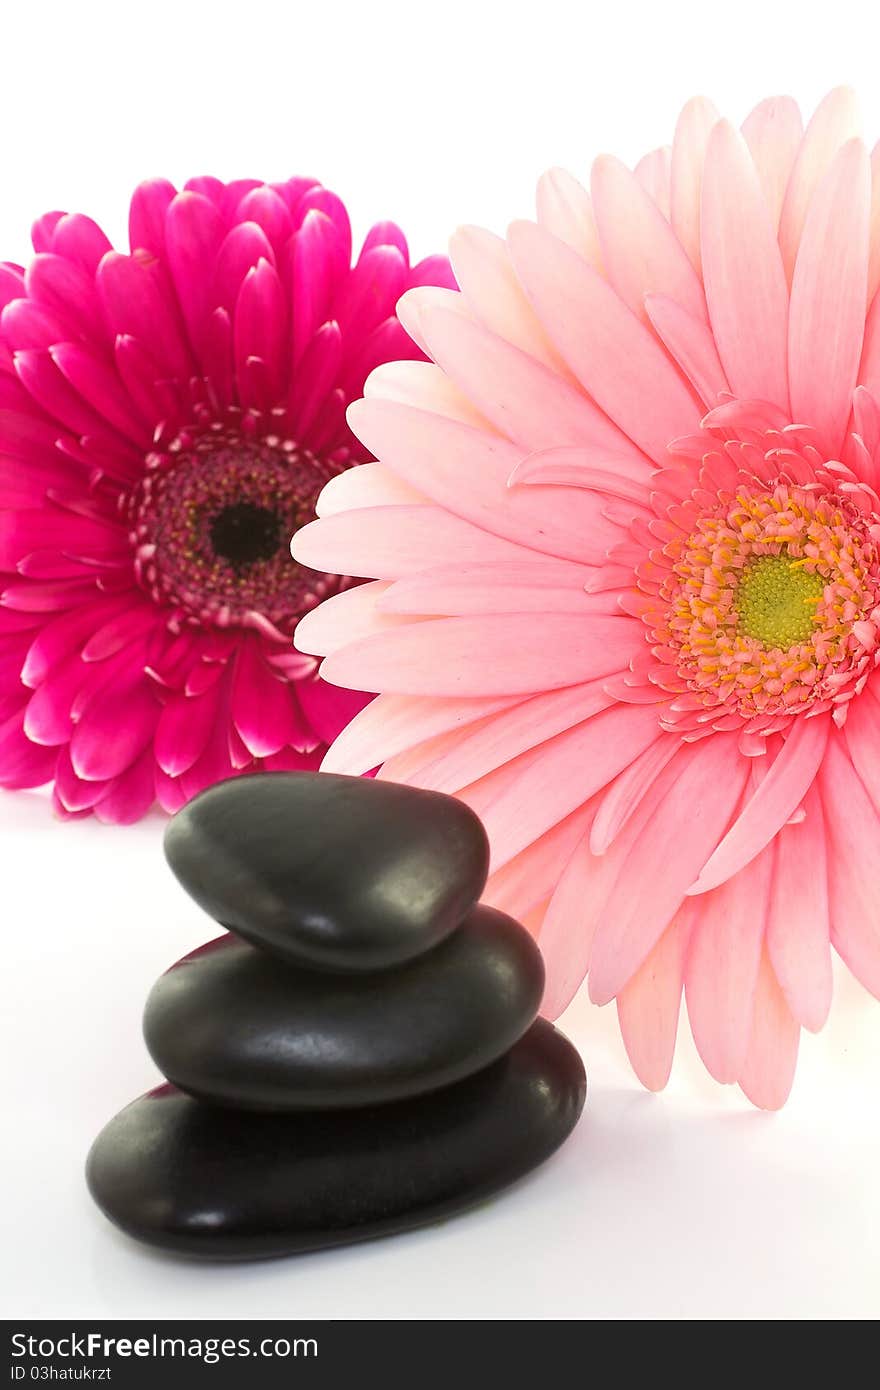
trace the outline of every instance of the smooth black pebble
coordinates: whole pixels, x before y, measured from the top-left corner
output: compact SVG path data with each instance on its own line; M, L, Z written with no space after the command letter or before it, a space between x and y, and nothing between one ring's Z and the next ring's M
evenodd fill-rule
M488 842L480 820L466 805L448 796L372 779L281 771L234 778L211 787L178 812L165 831L167 861L185 889L215 920L274 955L315 969L373 971L399 964L428 950L453 931L483 890L488 872Z
M152 1057L166 1078L201 1100L248 1109L285 1110L372 1105L400 1099L448 1085L492 1063L524 1034L538 1012L544 983L543 961L531 935L514 920L486 906L477 906L454 933L426 955L403 966L367 976L318 974L276 961L229 934L183 958L157 981L146 1003L143 1032Z
M91 1194L109 1219L135 1238L176 1252L216 1259L278 1256L329 1247L420 1227L467 1208L535 1168L560 1145L576 1124L585 1101L586 1079L579 1053L549 1024L540 1019L506 1056L483 1071L441 1091L388 1107L292 1115L247 1115L203 1105L165 1085L132 1103L106 1126L93 1145L86 1169Z

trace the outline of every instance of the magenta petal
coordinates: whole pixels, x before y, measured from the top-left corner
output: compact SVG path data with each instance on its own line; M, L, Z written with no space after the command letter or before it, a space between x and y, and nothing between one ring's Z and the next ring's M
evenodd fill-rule
M318 771L325 751L322 745L312 750L301 752L293 748L286 748L264 759L262 765L265 770L272 771Z
M163 255L165 244L165 218L167 209L176 192L174 186L165 179L153 179L144 182L136 189L131 201L129 216L129 239L132 252L141 249L157 256Z
M217 682L202 696L179 695L169 699L162 709L155 734L155 758L160 768L169 776L175 777L190 769L203 753L216 721L222 690L222 683Z
M52 311L28 298L19 298L10 301L5 306L0 317L0 325L5 343L13 354L21 349L38 348L47 349L68 335L65 328Z
M113 252L105 256L98 269L96 281L108 324L113 335L126 334L138 339L161 367L163 376L171 374L188 382L193 370L190 355L184 341L179 318L160 265L156 262L135 256L126 256Z
M102 661L120 652L128 643L152 630L160 631L164 624L163 615L154 604L136 601L111 618L94 632L82 649L82 659L86 662Z
M240 220L254 223L261 227L277 256L293 231L293 224L289 210L283 198L269 186L263 185L248 192L238 205L237 216Z
M310 428L338 378L342 359L342 335L338 325L333 321L322 325L309 343L293 377L293 389L289 401L290 416L299 441L306 443Z
M265 258L245 276L236 305L233 331L234 359L241 405L256 405L248 390L245 368L249 359L258 357L265 366L269 389L274 399L278 397L287 373L286 349L287 339L287 314L283 289L275 268Z
M70 761L69 748L65 746L59 749L55 774L55 793L65 812L76 813L89 809L107 793L108 783L104 781L88 781L77 776Z
M234 227L225 238L217 255L212 292L212 304L229 312L230 318L234 311L245 276L264 259L272 265L274 258L272 248L263 230L254 223L243 223Z
M77 552L95 545L100 550L123 538L120 528L111 521L105 524L80 517L73 517L59 509L0 512L0 569L14 570L20 559L35 549L56 546Z
M407 264L400 251L394 246L380 246L367 251L361 258L334 298L333 310L346 342L360 340L393 312L396 304L406 286Z
M141 672L102 690L100 698L92 699L74 730L70 742L71 763L77 775L90 780L106 780L117 776L126 770L152 741L161 708L153 691Z
M169 814L174 814L186 803L187 797L179 779L168 776L157 766L154 771L154 780L156 799L163 810Z
M346 207L339 197L323 187L315 186L306 192L298 205L297 212L300 229L304 224L310 212L317 212L330 221L334 228L340 257L346 266L351 265L352 251L352 238L350 221Z
M313 178L303 177L295 177L282 182L275 182L270 185L283 199L288 209L298 223L301 219L296 215L302 199L310 190L321 187L319 182Z
M225 233L221 218L214 204L202 195L194 192L184 192L176 196L169 205L166 217L167 257L178 300L182 310L193 349L199 353L204 322L213 307L212 298L214 267Z
M458 286L448 257L440 255L434 255L423 259L410 269L408 277L408 288L420 286L434 286L456 290Z
M31 240L35 252L40 253L53 251L53 235L56 225L65 215L64 211L54 210L44 214L33 223L31 230Z
M226 188L222 181L213 176L203 175L187 179L184 185L184 191L189 191L197 193L207 198L219 209L223 206Z
M24 731L29 738L41 745L54 746L68 742L73 731L73 705L86 679L86 669L77 653L58 664L36 690L28 702L24 715Z
M123 825L135 823L147 813L155 799L155 767L151 751L148 749L122 774L114 779L105 795L94 807L96 819L103 822Z
M37 746L27 738L22 729L23 714L19 711L0 724L0 785L10 788L25 788L41 786L52 779L57 758L57 752L55 748Z
M291 278L294 364L298 363L313 335L321 325L332 317L330 310L335 284L346 272L348 265L338 231L331 220L321 212L311 211L291 241Z
M407 240L401 228L391 221L382 221L371 227L365 239L360 255L359 260L367 253L375 247L386 246L396 247L407 264L409 263L409 250Z
M97 341L106 341L106 330L93 279L77 264L66 257L50 254L40 254L33 259L26 272L25 283L28 294L67 324L71 336L83 335Z
M255 757L264 757L295 741L298 727L295 706L288 684L272 672L263 659L256 642L244 641L239 649L236 659L232 698L232 716L236 727L246 746Z
M372 696L360 692L329 685L318 677L299 681L296 685L296 694L304 714L321 743L329 745L364 707L369 704Z
M141 449L148 449L152 441L152 432L149 425L138 411L132 408L133 402L122 387L118 376L93 352L81 343L58 343L50 349L50 356L67 381L84 401L110 425L118 430Z
M83 214L65 214L55 225L49 250L78 264L89 276L93 276L103 255L112 248L109 240L97 223Z

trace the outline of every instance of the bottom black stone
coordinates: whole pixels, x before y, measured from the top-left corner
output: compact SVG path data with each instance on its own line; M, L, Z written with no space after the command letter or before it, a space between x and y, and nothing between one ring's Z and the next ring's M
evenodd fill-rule
M579 1053L550 1025L540 1019L504 1058L464 1081L418 1098L370 1108L290 1114L252 1114L208 1107L165 1085L134 1102L109 1123L94 1142L87 1163L87 1179L93 1198L109 1218L133 1238L180 1253L212 1259L258 1258L316 1250L416 1228L465 1209L528 1172L550 1156L573 1129L585 1102L586 1080Z

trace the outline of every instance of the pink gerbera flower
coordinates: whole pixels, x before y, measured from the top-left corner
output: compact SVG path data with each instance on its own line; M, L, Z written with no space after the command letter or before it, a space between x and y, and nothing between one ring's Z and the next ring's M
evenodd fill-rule
M380 462L330 483L294 549L301 563L375 579L326 602L297 630L297 645L326 657L322 674L344 687L382 692L335 743L324 767L356 773L384 759L383 776L460 795L484 818L494 851L487 900L529 920L547 956L549 1014L563 1010L587 972L593 1001L616 1001L630 1060L647 1087L662 1088L670 1070L683 989L695 1042L710 1072L767 1108L782 1104L792 1083L800 1026L819 1030L830 1008L832 944L866 987L880 995L880 638L880 170L859 141L851 94L838 90L821 105L804 133L793 101L764 101L738 132L703 99L684 108L672 147L648 155L632 172L608 156L595 162L590 194L559 170L540 181L537 223L514 223L506 241L469 228L455 235L451 255L462 292L414 290L400 307L404 322L435 363L381 367L349 419Z
M198 178L179 192L160 179L137 188L130 211L131 255L117 253L89 217L50 212L34 226L35 258L27 269L0 265L0 614L0 785L25 788L52 781L58 811L127 823L143 815L156 799L168 812L217 779L261 768L311 768L363 699L328 687L315 676L317 663L292 651L290 638L301 615L347 582L293 563L287 546L291 532L314 515L314 500L326 481L369 456L346 428L345 409L371 369L392 356L419 356L393 313L397 297L410 285L453 283L444 257L410 266L405 238L391 222L373 227L353 269L349 220L340 199L310 179L271 184Z

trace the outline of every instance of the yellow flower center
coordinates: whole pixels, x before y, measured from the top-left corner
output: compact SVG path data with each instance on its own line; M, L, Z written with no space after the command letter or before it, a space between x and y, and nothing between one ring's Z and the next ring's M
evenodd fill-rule
M810 572L784 554L758 556L744 567L733 602L739 615L739 630L762 643L766 648L786 650L808 640L816 624L816 607L824 592L824 579L816 571Z

